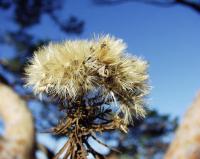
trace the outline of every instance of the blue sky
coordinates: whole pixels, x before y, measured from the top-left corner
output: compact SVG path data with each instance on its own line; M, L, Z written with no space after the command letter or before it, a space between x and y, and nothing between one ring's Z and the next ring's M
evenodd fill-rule
M182 116L186 110L187 106L191 103L195 95L200 88L200 18L200 14L197 13L189 8L179 6L168 8L163 8L145 4L133 3L128 3L120 5L108 6L95 6L90 3L70 0L68 3L65 13L69 14L72 13L78 16L86 21L86 30L82 37L86 38L90 37L92 33L109 33L124 40L128 45L128 52L144 57L149 63L150 82L153 87L152 92L150 95L150 107L154 108L158 108L161 113L169 113L175 115Z
M92 37L93 33L97 34L102 33L107 33L123 39L128 45L128 52L132 53L145 59L149 62L150 82L153 88L149 97L149 107L158 109L162 113L169 113L175 115L182 116L186 110L187 106L192 102L198 90L200 91L200 19L200 15L193 10L182 6L175 6L166 8L139 3L130 2L119 5L109 6L97 6L92 4L89 0L85 1L81 0L67 0L63 11L62 9L60 18L66 19L70 15L74 15L85 21L86 24L84 32L79 38L88 38ZM51 20L45 15L42 20L42 25L33 27L29 32L36 34L40 37L44 38L45 37L57 40L61 40L74 38L75 37L63 34ZM6 47L0 47L1 55L3 55L2 49L5 53ZM0 16L1 19L7 16Z

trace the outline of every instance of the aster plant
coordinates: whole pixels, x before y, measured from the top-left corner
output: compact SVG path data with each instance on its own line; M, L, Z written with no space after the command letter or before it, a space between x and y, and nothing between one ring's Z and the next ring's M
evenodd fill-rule
M55 159L61 158L68 159L87 159L88 154L92 154L95 158L105 158L101 154L94 150L88 141L89 138L92 138L98 142L106 146L104 143L101 143L96 136L97 133L101 133L105 131L118 130L126 133L128 130L128 125L133 122L133 117L145 117L145 112L144 108L145 102L145 96L147 95L149 88L148 83L147 62L137 57L128 55L126 51L126 44L120 39L107 35L97 37L90 40L83 40L67 41L59 43L51 43L47 46L39 48L34 54L25 70L27 86L31 86L35 94L46 95L61 102L62 104L62 110L66 116L61 120L57 126L51 129L52 133L56 135L65 135L69 138L66 143L60 151L56 154Z

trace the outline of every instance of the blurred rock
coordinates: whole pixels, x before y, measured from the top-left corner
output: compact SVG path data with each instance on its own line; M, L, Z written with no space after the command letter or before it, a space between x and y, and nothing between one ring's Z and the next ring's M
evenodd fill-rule
M26 104L11 88L0 82L0 116L3 120L5 125L4 136L0 138L0 159L34 159L34 126L33 119L31 114L27 108Z
M193 103L189 108L184 117L183 120L178 128L176 132L176 135L168 150L166 154L165 159L200 159L200 91Z

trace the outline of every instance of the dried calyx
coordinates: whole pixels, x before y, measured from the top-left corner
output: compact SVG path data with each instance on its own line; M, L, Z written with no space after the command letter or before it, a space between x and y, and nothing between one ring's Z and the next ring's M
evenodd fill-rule
M132 117L142 117L146 114L143 108L145 102L144 98L148 92L149 88L147 81L148 77L147 72L147 63L141 59L126 54L126 46L121 39L117 39L107 35L90 40L70 41L52 44L41 48L35 52L34 57L30 60L30 64L26 67L27 86L32 86L35 93L38 94L46 94L58 98L66 103L62 110L66 113L66 118L61 121L56 127L52 129L53 133L61 135L67 135L69 138L67 142L56 156L55 159L62 155L64 159L72 158L70 159L86 159L89 153L93 154L96 158L102 158L104 157L93 149L88 142L88 138L92 138L98 140L95 136L96 133L101 132L118 129L126 133L128 124L132 122Z

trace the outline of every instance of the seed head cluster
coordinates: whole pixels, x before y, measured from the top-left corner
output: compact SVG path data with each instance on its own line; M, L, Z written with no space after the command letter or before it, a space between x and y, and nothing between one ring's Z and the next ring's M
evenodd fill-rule
M31 86L36 94L40 95L45 94L52 97L59 98L66 106L63 108L66 115L56 127L52 128L52 132L57 135L67 135L69 139L67 142L54 158L57 159L62 156L65 159L87 159L88 153L92 154L96 158L103 158L103 156L94 150L88 141L89 137L100 143L94 134L117 129L127 133L128 126L132 121L134 117L142 117L146 114L144 109L145 101L145 96L147 95L149 88L148 83L147 62L141 59L127 53L126 48L126 44L120 39L107 35L94 38L91 40L83 40L67 41L60 43L51 43L38 49L33 56L25 70L27 86Z
M107 97L113 97L113 101L119 108L118 113L122 111L125 122L131 122L131 115L144 116L145 112L143 108L144 102L144 97L148 91L148 86L147 81L148 77L147 70L147 62L137 57L128 55L126 52L126 44L121 39L117 39L108 35L105 36L100 37L90 40L84 40L68 41L60 43L51 43L47 46L42 47L34 53L34 57L30 60L30 64L26 69L27 85L32 86L35 93L40 94L46 93L52 96L56 96L60 98L74 101L80 97L87 95L88 92L91 92L97 89L101 89L102 93Z

